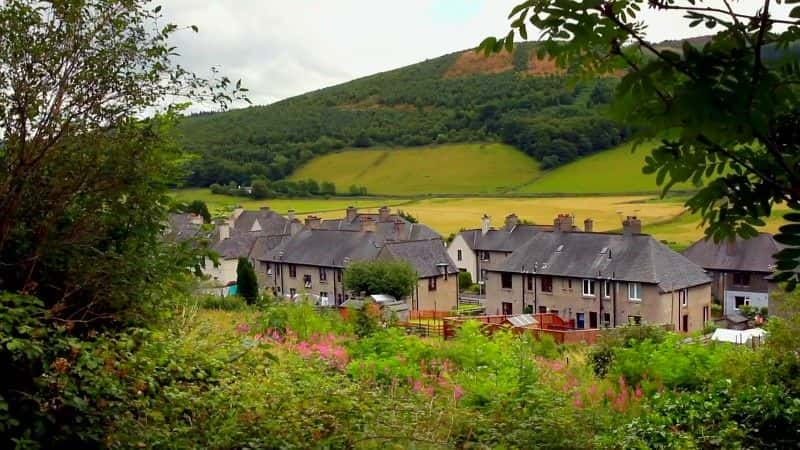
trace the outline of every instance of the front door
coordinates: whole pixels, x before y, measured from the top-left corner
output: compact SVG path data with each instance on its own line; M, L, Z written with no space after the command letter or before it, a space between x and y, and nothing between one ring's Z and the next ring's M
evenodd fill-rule
M594 329L598 328L598 313L596 312L590 312L589 315L590 324L590 328Z
M705 325L710 319L709 311L709 307L708 306L704 306L703 309L703 324Z
M689 316L687 315L683 315L682 318L682 331L684 332L688 332L688 324Z
M581 329L585 328L585 314L583 313L577 313L576 316L576 328Z
M508 302L502 302L502 314L505 315L512 315L512 303Z

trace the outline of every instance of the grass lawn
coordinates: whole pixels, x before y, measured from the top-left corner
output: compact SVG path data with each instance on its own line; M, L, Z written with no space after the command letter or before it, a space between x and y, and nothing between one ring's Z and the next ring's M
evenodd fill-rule
M397 149L364 149L346 150L316 158L296 171L290 178L295 180L312 178L319 181L330 181L335 183L338 190L344 191L354 184L365 186L370 194L401 195L446 194L487 194L504 192L529 183L540 174L538 162L512 147L501 144L484 143L480 144L459 144Z
M652 144L642 144L631 154L632 144L624 144L615 148L588 156L545 173L541 177L529 184L514 191L521 193L531 193L554 194L559 193L570 194L613 193L625 194L630 193L657 193L661 190L657 187L655 175L646 175L642 173L645 158L652 148ZM692 185L678 185L672 190L692 190Z

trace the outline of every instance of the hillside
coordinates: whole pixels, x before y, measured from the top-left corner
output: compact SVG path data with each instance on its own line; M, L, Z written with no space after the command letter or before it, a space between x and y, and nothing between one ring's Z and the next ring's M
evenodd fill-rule
M533 44L518 45L513 54L505 53L486 58L471 51L458 52L399 69L363 78L272 104L220 113L195 115L183 121L179 129L186 147L200 156L192 164L188 185L206 186L214 182L225 183L229 181L246 184L255 176L276 180L286 178L297 168L317 156L350 147L413 147L447 143L498 141L512 145L541 162L543 168L555 167L591 153L618 145L626 136L626 131L601 115L602 107L609 101L615 81L603 79L575 85L557 71L552 61L536 59Z
M423 194L484 194L504 192L529 182L539 173L539 164L533 159L512 147L501 144L447 144L439 146L429 146L401 149L353 149L329 154L314 159L297 170L290 179L300 180L309 178L334 182L342 190L353 184L366 187L370 194L416 195Z

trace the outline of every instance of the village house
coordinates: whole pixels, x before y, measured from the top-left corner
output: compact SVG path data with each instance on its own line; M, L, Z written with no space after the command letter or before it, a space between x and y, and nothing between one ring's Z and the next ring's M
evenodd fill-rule
M240 257L250 257L253 247L259 237L281 236L291 234L293 228L298 231L302 226L291 217L287 218L273 211L268 207L263 207L259 210L247 211L240 208L235 209L229 218L221 220L216 225L214 235L211 239L211 249L219 255L219 259L216 264L209 259L205 259L202 269L203 273L209 277L211 283L215 286L225 286L235 283L237 278L236 268Z
M740 307L744 305L759 308L770 308L769 296L776 284L770 280L775 264L773 255L783 248L769 233L760 233L751 239L743 239L737 236L735 240L716 243L710 239L700 239L682 253L689 259L705 269L712 278L711 295L723 305L723 314L728 315L738 312Z
M193 213L170 213L166 222L164 232L164 238L171 241L180 242L186 241L196 237L200 234L203 223L203 219L200 215Z
M411 223L395 214L386 207L381 208L378 214L362 214L351 206L343 219L323 220L315 216L308 216L301 231L271 238L261 238L254 243L251 258L257 261L258 276L263 288L270 289L278 295L294 298L298 294L304 293L329 305L340 305L353 294L345 290L342 284L343 272L350 262L381 258L408 261L417 271L420 281L410 300L414 308L435 309L440 304L451 308L457 301L457 279L455 265L449 260L440 236L425 225ZM431 264L443 264L436 268L442 271L438 274L431 271Z
M570 231L578 231L573 222L573 217L568 215L560 215L554 220L554 226L521 224L516 214L510 214L505 219L503 227L498 229L491 227L490 218L487 214L482 217L481 228L462 231L453 239L448 248L448 253L455 263L459 270L470 273L471 279L477 283L485 282L489 270L498 266L514 251L529 240L538 232L544 230L551 230L555 227ZM591 219L587 219L586 226L590 232L592 224Z
M703 269L648 235L641 233L641 221L633 216L624 220L622 233L575 232L558 226L549 231L540 231L499 264L488 269L486 284L486 308L489 313L516 315L524 312L553 313L573 323L576 328L613 327L633 323L670 324L678 331L689 332L701 329L710 318L711 281Z

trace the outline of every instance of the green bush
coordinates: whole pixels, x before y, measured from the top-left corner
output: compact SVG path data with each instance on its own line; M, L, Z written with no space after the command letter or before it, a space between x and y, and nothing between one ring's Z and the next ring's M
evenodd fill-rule
M201 298L199 303L202 308L229 311L235 311L242 310L247 308L247 303L242 297L236 296L232 296L224 297L216 295L206 295Z
M469 288L473 284L470 272L463 271L458 273L458 284L459 290L463 291Z

